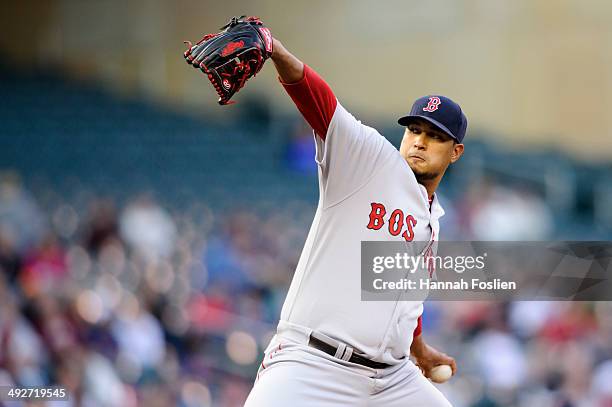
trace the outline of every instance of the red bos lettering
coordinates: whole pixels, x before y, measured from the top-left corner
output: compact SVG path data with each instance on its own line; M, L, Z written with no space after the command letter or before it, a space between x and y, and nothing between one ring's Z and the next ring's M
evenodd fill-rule
M411 215L404 216L404 212L400 209L394 209L389 217L388 224L388 231L393 236L401 235L406 241L412 241L414 238L414 228L417 223L416 219ZM384 216L386 215L387 211L383 203L371 203L371 210L369 216L369 222L366 228L373 230L380 230L385 224Z

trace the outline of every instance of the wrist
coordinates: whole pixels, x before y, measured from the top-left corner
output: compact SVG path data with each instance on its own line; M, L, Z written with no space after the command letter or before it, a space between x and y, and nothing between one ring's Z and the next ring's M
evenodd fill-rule
M281 42L275 38L273 38L273 47L271 57L274 60L280 58L281 55L284 48Z

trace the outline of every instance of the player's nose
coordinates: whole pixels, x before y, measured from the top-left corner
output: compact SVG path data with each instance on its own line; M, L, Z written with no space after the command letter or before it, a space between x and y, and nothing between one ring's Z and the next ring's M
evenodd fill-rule
M415 136L413 139L413 146L416 148L421 149L425 149L426 147L426 139L424 134L422 134Z

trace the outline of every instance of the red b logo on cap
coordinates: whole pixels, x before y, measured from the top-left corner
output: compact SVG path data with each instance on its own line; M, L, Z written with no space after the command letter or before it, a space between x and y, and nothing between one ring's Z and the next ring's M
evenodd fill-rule
M436 111L441 103L440 99L439 98L434 96L429 98L429 101L428 105L424 108L423 107L423 111L432 112Z

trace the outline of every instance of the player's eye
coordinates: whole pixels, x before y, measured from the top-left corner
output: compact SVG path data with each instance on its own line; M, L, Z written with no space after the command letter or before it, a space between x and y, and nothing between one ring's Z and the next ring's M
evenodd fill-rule
M420 129L416 127L410 126L409 129L410 132L416 134L420 134Z

